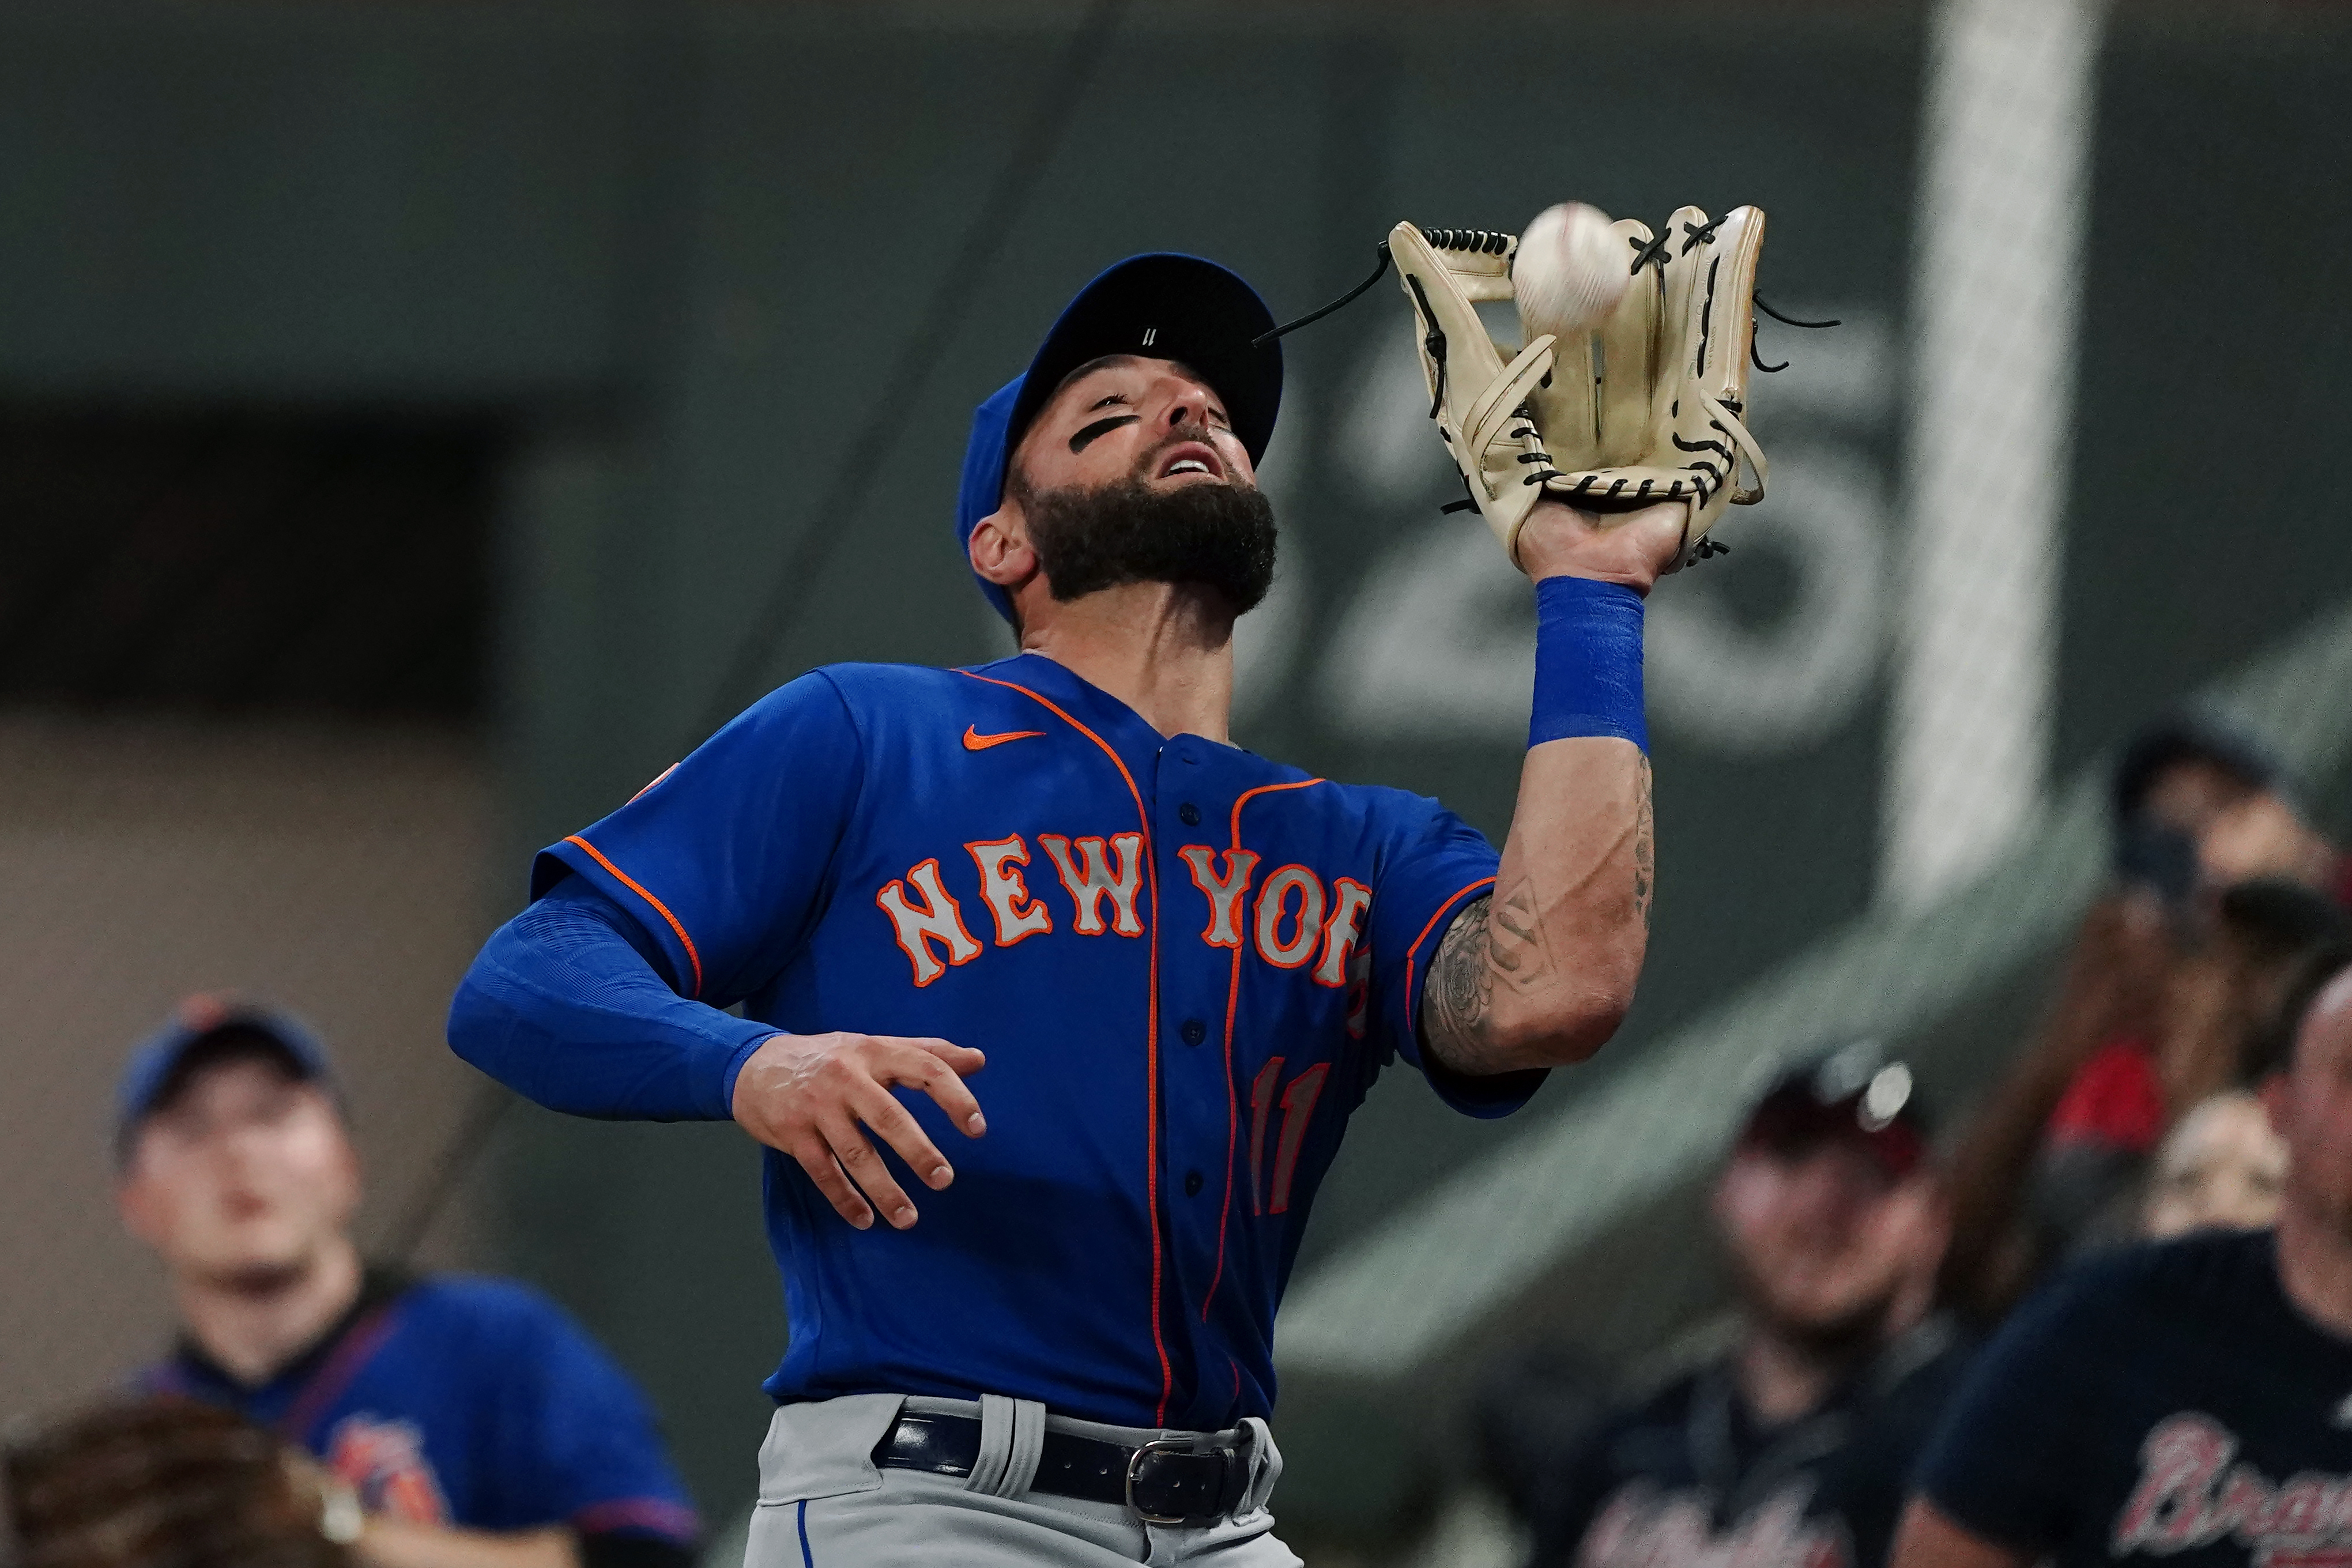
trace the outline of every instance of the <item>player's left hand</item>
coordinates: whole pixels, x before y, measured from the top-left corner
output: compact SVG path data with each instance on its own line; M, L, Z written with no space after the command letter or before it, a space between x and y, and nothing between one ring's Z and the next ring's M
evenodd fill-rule
M814 1036L776 1035L761 1044L738 1072L731 1107L734 1119L751 1137L795 1159L840 1215L859 1230L872 1226L877 1207L895 1229L913 1226L918 1212L866 1134L869 1130L898 1154L927 1187L941 1191L953 1180L952 1169L910 1113L889 1091L896 1087L918 1089L931 1097L967 1137L982 1137L986 1126L977 1100L961 1080L985 1065L982 1052L937 1038L879 1037L839 1032Z
M1534 505L1520 531L1517 544L1518 561L1533 580L1569 575L1620 584L1645 595L1659 576L1671 568L1680 553L1690 510L1682 501L1671 501L1634 511L1605 514L1578 510L1549 497Z

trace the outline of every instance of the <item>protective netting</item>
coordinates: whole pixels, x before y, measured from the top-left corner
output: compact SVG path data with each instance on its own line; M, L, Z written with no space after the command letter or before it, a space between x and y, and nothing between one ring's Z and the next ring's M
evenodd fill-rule
M1193 16L1135 6L1053 151L1020 127L1094 6L635 7L642 35L551 20L565 8L353 8L273 54L267 10L179 7L207 45L287 89L177 144L114 132L134 105L215 101L217 81L106 28L0 31L0 72L63 52L91 89L76 142L0 117L0 161L28 191L213 193L142 205L119 276L65 213L1 259L0 372L45 412L0 423L0 862L12 895L0 909L0 1418L53 1408L152 1353L170 1317L156 1271L112 1215L106 1103L123 1053L186 992L222 988L283 1002L318 1025L348 1070L379 1237L486 1102L440 1040L449 994L530 843L586 824L673 757L740 647L763 679L835 657L954 660L1003 651L943 525L969 405L1019 366L1069 290L1118 254L1174 245L1239 265L1286 316L1345 287L1394 220L1510 226L1563 197L1657 221L1681 201L1768 207L1767 297L1833 332L1764 326L1754 426L1773 458L1771 499L1722 528L1733 550L1653 598L1647 673L1660 796L1657 922L1640 1013L1590 1071L1562 1076L1519 1123L1467 1127L1394 1072L1359 1113L1304 1248L1282 1327L1285 1529L1314 1564L1506 1563L1517 1539L1490 1497L1409 1518L1465 1468L1452 1415L1480 1352L1517 1338L1566 1345L1620 1373L1685 1353L1727 1300L1696 1190L1760 1072L1832 1034L1887 1037L1957 1113L2016 1045L2053 956L2112 872L2105 770L2134 727L2189 700L2233 714L2278 752L2323 833L2352 830L2352 557L2316 432L2346 425L2343 205L2310 200L2313 158L2343 141L2352 83L2341 7L1975 0L1912 6L1532 7L1215 6L1216 50ZM1265 479L1284 522L1283 575L1239 635L1238 738L1318 773L1430 792L1499 835L1524 739L1532 642L1526 586L1454 500L1393 285L1286 343L1289 401ZM511 1118L429 1231L422 1259L530 1268L644 1376L713 1516L748 1500L756 1377L778 1347L747 1154L734 1136ZM911 341L915 317L1014 155L1043 170L999 257L939 297L964 312L944 343ZM793 552L823 475L855 474L853 416L878 405L890 464L840 537ZM308 431L297 463L207 423L260 385ZM506 409L447 447L382 442L418 395ZM1187 205L1135 174L1136 123L1186 126ZM76 402L183 388L161 444ZM751 614L781 562L792 624L762 650ZM572 464L496 463L507 419ZM1667 56L1704 113L1661 115L1654 85ZM91 147L141 173L112 183L65 160ZM519 473L495 574L488 516ZM530 176L465 205L488 166ZM482 94L498 71L539 93Z
M2232 198L2217 164L2256 161L2294 143L2294 118L2262 108L2274 62L2347 83L2345 39L2313 19L2188 8L2112 16L2095 0L1943 0L1922 27L1906 308L1892 319L1820 297L1775 302L1848 319L1843 332L1778 339L1795 368L1756 385L1757 426L1774 455L1774 499L1724 531L1752 571L1759 552L1793 562L1777 624L1725 616L1716 578L1665 585L1653 600L1649 671L1654 723L1680 751L1660 767L1724 767L1733 756L1823 756L1858 706L1877 708L1874 895L1860 912L1806 930L1801 946L1654 1037L1634 1040L1624 1069L1304 1268L1286 1304L1278 1349L1289 1388L1345 1401L1381 1388L1444 1401L1494 1348L1528 1342L1577 1347L1635 1386L1729 1303L1700 1191L1756 1088L1776 1067L1833 1039L1876 1037L1918 1063L1944 1109L1965 1111L2011 1057L2086 907L2115 882L2107 772L2126 734L2186 708L2231 721L2277 752L2313 825L2342 844L2352 762L2352 579L2331 563L2313 583L2246 569L2233 556L2317 493L2283 476L2213 487L2187 480L2201 409L2231 403L2213 379L2151 370L2148 310L2225 326L2226 310L2190 297L2216 264L2241 288L2311 300L2295 277L2327 265L2321 234L2266 247L2259 275L2171 233L2145 215L2166 193L2204 213ZM1482 1485L1454 1493L1416 1548L1357 1560L1497 1565L1523 1560L1525 1531ZM1758 883L1710 912L1727 927L1773 916L1801 891ZM1408 647L1382 614L1351 621L1360 670ZM2294 333L2282 396L2319 384L2321 354ZM1330 696L1393 728L1400 713L1334 670ZM1867 433L1892 406L1895 461L1882 468ZM1661 811L1662 864L1694 831ZM1396 564L1400 594L1449 559ZM1444 666L1424 658L1397 679L1433 689ZM1432 1442L1431 1468L1460 1474L1460 1447ZM1465 733L1478 721L1471 700L1446 705ZM1497 678L1478 689L1499 710L1509 689ZM1805 805L1792 795L1787 832L1802 833ZM1769 853L1751 838L1713 855Z
M1922 115L1909 331L1911 374L1906 526L1880 885L1896 904L1919 908L1989 865L2032 817L2046 784L2055 711L2058 598L2087 210L2098 0L1948 0L1931 23Z

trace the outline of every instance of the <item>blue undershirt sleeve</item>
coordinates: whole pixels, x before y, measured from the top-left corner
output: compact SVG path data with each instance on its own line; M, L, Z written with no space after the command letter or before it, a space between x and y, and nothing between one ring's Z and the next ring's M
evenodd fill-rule
M558 1111L604 1118L663 1121L730 1120L734 1079L744 1059L776 1029L678 995L658 972L659 954L640 924L583 879L568 879L502 927L483 949L457 993L447 1026L450 1042L458 1056L524 1096Z
M477 960L452 1004L448 1038L458 1055L529 1098L557 1110L614 1120L728 1120L740 1065L775 1028L722 1011L761 991L797 953L829 900L834 857L853 819L864 776L863 742L842 690L819 670L774 689L607 817L541 851L532 865L530 907L499 931Z

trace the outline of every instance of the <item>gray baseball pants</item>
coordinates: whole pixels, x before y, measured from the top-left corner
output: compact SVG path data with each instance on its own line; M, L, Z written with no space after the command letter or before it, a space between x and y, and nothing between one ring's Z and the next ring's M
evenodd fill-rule
M760 1455L761 1490L749 1534L744 1568L1110 1568L1116 1564L1198 1564L1204 1568L1301 1568L1300 1561L1275 1537L1267 1502L1283 1464L1264 1422L1253 1417L1233 1437L1250 1452L1250 1480L1243 1500L1230 1519L1198 1527L1146 1525L1124 1507L1030 1491L1046 1428L1135 1446L1178 1432L1106 1426L1048 1415L1041 1404L990 1395L979 1403L874 1394L779 1406ZM876 1466L870 1455L902 1411L976 1416L983 1423L981 1453L971 1477L961 1479Z

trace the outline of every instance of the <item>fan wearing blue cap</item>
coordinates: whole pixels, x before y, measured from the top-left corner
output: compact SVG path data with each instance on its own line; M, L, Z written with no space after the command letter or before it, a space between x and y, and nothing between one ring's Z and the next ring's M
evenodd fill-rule
M305 1451L353 1494L364 1515L350 1550L360 1568L679 1568L693 1562L698 1525L641 1395L619 1368L550 1301L509 1282L364 1265L349 1232L362 1187L339 1089L323 1047L301 1023L276 1011L198 996L133 1054L118 1089L116 1142L122 1220L163 1262L184 1331L171 1355L138 1375L142 1392L229 1406Z
M964 669L831 665L773 691L620 809L537 857L529 907L490 940L454 1001L449 1037L461 1056L548 1107L603 1118L733 1120L765 1147L764 1202L790 1321L748 1564L1220 1563L1241 1568L1296 1562L1272 1533L1274 1321L1313 1199L1373 1078L1400 1058L1463 1113L1496 1118L1608 1038L1629 1003L1645 945L1653 842L1640 691L1641 595L1681 545L1680 504L1601 520L1540 502L1517 552L1538 584L1538 672L1517 815L1502 851L1432 799L1313 777L1232 743L1233 628L1273 581L1277 523L1255 480L1282 397L1279 334L1255 290L1213 262L1160 253L1114 265L1066 308L1024 373L979 405L954 516L961 552L1022 651Z

